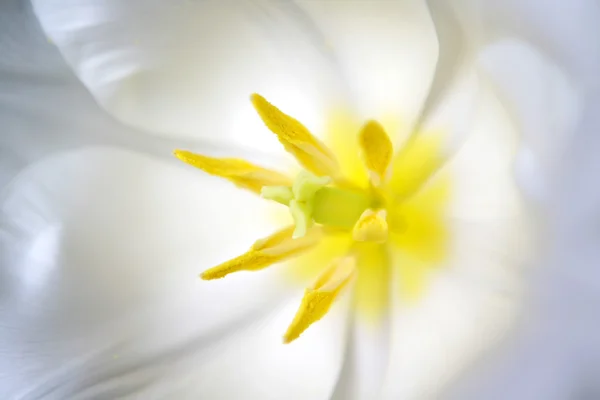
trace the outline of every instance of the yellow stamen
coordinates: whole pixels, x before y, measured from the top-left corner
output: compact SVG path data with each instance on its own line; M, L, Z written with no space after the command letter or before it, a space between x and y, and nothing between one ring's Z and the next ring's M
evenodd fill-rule
M359 141L363 156L364 162L368 170L373 186L379 186L385 179L387 170L392 158L393 148L391 141L381 125L375 121L369 121L362 129L359 136Z
M329 310L334 301L339 295L342 290L352 279L356 273L356 263L354 257L345 257L333 262L316 281L311 287L307 288L301 304L292 322L288 328L284 336L284 343L289 343L296 339L311 325L322 318Z
M301 238L296 239L292 239L292 234L295 228L291 226L277 232L265 238L259 240L253 245L249 251L235 258L203 272L200 276L205 280L220 279L231 273L244 270L249 271L255 271L263 269L273 264L296 255L316 245L322 236L321 230L317 227L309 230L306 235Z
M361 216L353 229L353 236L354 240L364 242L373 242L382 243L386 241L388 236L388 225L386 220L387 214L385 210L374 211L368 208Z
M230 181L239 187L250 190L260 195L263 186L290 186L292 183L290 179L281 173L257 166L244 160L231 158L213 158L183 150L174 150L175 156L184 162L200 169L210 174L224 178Z
M308 129L295 119L287 115L274 106L261 96L257 94L252 94L251 100L256 110L267 127L276 135L287 151L291 153L305 168L319 176L328 176L337 177L340 175L338 163L332 152L319 140L310 133Z

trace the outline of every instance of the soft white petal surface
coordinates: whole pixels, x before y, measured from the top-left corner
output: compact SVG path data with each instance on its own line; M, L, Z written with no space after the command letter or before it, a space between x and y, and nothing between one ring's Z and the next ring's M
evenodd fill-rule
M177 363L191 353L204 349L277 306L285 290L277 268L259 273L239 273L221 281L203 282L197 276L202 270L243 252L258 238L271 232L268 222L268 202L190 167L127 151L107 148L91 148L59 154L39 161L21 173L5 191L1 201L2 283L5 288L2 303L1 346L3 355L2 397L36 396L48 392L56 398L85 398L85 392L127 395L145 385L160 385L167 372L159 367L165 363ZM281 377L305 372L327 380L326 371L332 371L323 391L331 390L336 373L335 368L320 370L301 366L297 361L278 364L279 372L263 385L304 385L296 380L281 382ZM318 349L332 341L343 344L339 337L318 331L303 353L314 350L320 363L336 355L335 348L329 353ZM297 353L278 353L275 347L261 348L256 344L246 344L252 351L233 356L243 358L245 365L260 362L252 357L297 357ZM265 333L257 328L251 336L267 347ZM200 372L194 382L203 387L222 387L202 385L203 376ZM278 321L279 336L284 331L286 324ZM317 384L309 389L319 391Z
M73 95L69 84L79 88L77 80L71 73L58 52L50 45L42 34L36 19L28 9L15 0L4 2L0 5L0 49L3 55L0 59L0 119L2 123L2 134L0 134L0 187L5 186L15 173L25 165L57 147L64 146L68 141L59 139L67 136L57 117L59 109L64 115L64 110L60 108L61 102L56 100L61 97L73 110L79 109L72 106L80 103L81 96Z
M526 40L548 56L571 76L576 77L584 89L586 85L598 86L597 67L600 61L600 48L598 47L600 28L596 22L600 11L596 0L578 0L570 2L567 7L561 0L510 0L499 2L484 0L460 0L452 2L452 8L466 31L466 36L476 52L482 46L494 40L508 36ZM429 7L450 10L439 0L428 0Z
M454 399L509 398L517 399L597 397L598 389L594 378L598 363L597 342L588 335L595 330L595 318L590 314L589 305L597 303L598 283L596 270L597 236L595 227L599 195L591 181L597 163L599 86L600 50L599 18L600 6L596 0L578 0L569 2L537 0L496 2L481 0L465 0L452 3L459 15L468 15L467 26L471 36L476 36L481 44L508 37L512 39L486 49L480 60L492 79L524 136L525 144L517 160L520 182L530 197L544 202L543 214L549 239L542 264L531 286L532 297L519 333L513 342L498 351L495 358L470 379Z
M122 121L161 136L222 141L265 150L279 150L279 144L274 136L266 132L262 123L255 114L249 101L249 95L257 91L291 112L309 127L317 131L322 127L321 112L326 106L336 102L335 94L338 89L336 67L322 37L303 12L292 3L263 1L218 2L166 1L45 0L34 2L35 11L47 35L59 48L67 61L102 106Z
M316 399L328 399L340 370L345 342L346 320L348 309L348 301L340 301L332 309L328 316L302 335L302 339L288 345L282 344L282 335L297 307L301 292L295 291L296 299L273 306L271 315L266 319L256 321L250 326L237 332L229 338L214 343L176 363L158 365L164 376L156 376L152 385L135 394L145 398L210 399L230 399L255 398L276 400L286 398L295 400Z
M300 6L305 9L324 33L340 65L343 76L351 90L353 103L361 118L385 119L393 116L403 118L403 129L410 129L421 107L432 79L437 58L437 43L435 33L424 2L418 1L299 1ZM397 136L400 132L388 132L393 136Z
M431 86L423 103L415 127L420 128L421 124L430 118L440 104L456 82L462 69L470 62L471 49L470 38L466 36L465 27L461 22L464 16L454 14L452 4L445 1L427 0L429 14L435 27L435 33L438 43L438 55Z
M467 74L452 89L451 94L426 124L430 128L447 131L452 138L458 139L451 148L454 155L444 168L451 176L452 191L448 222L451 229L451 248L448 260L437 269L432 270L424 298L414 304L405 304L400 297L395 302L396 307L393 328L391 361L385 388L385 399L403 398L410 399L439 398L445 387L459 373L504 336L512 321L517 303L521 270L530 240L523 220L524 216L514 177L514 155L516 151L516 132L507 115L489 87L473 73ZM474 111L469 104L477 104Z
M349 329L343 363L335 389L330 400L366 400L380 397L390 360L390 343L391 313L386 312L376 321L365 322L360 314L356 314L348 320Z
M485 48L478 57L478 63L490 78L506 109L510 113L521 133L523 138L516 163L518 178L524 191L531 198L540 202L547 200L548 183L565 151L568 140L572 138L575 125L580 112L580 99L573 86L574 80L566 76L563 71L553 64L537 50L524 42L515 40L505 40Z
M24 166L56 152L88 145L113 145L158 155L162 158L170 158L172 150L177 147L188 147L219 155L225 154L222 147L202 143L178 140L171 141L150 136L145 132L123 126L97 105L93 98L66 63L56 47L48 39L40 28L38 20L29 6L16 0L2 3L0 10L0 45L3 55L0 59L0 116L2 123L2 133L0 137L0 184L2 188ZM264 154L244 152L241 148L228 145L227 154L252 158L258 156L265 160Z
M461 21L471 56L476 58L479 51L485 51L480 60L494 82L507 107L516 122L524 140L524 145L517 161L523 189L536 201L541 201L547 186L552 183L547 175L553 173L552 166L562 154L556 151L572 133L577 116L576 109L588 100L586 93L598 91L599 83L597 71L600 66L600 29L596 23L600 15L600 8L595 0L576 0L566 5L560 1L531 0L525 1L514 0L499 2L480 0L463 0L452 2L450 6L443 1L429 0L428 4L434 15L442 11L447 14L453 9L455 17ZM486 46L499 40L503 42L488 49ZM550 120L556 122L549 128Z

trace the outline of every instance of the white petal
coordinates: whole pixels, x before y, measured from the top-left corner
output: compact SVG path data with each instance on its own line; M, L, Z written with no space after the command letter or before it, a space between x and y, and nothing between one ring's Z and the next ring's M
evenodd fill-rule
M526 40L541 51L568 74L582 84L581 88L591 85L597 87L599 80L596 72L600 61L599 45L600 41L600 28L597 23L600 13L595 0L576 0L569 3L568 8L559 0L510 0L499 2L484 0L460 0L452 2L451 6L464 27L471 46L479 47L499 38L508 36ZM443 1L435 0L428 0L429 7L436 8L444 6Z
M276 305L286 288L276 268L258 273L240 273L221 281L203 282L198 277L198 272L243 252L258 238L271 232L276 227L268 225L270 205L253 195L187 166L161 161L132 152L107 148L93 148L59 154L42 160L22 172L5 191L1 200L1 269L3 292L0 335L3 355L0 368L5 372L0 385L10 399L28 393L41 393L56 385L67 395L110 376L114 356L135 368L146 365L145 359L168 356L170 350L184 346L201 347ZM93 366L97 363L103 364L100 375L84 372L80 366Z
M480 77L477 71L472 67L461 71L456 82L437 110L425 122L424 134L442 134L442 150L447 160L438 172L451 178L451 208L449 213L452 221L459 222L479 223L518 217L521 211L521 199L515 181L515 157L519 144L517 132L503 106L497 99L488 82Z
M491 290L514 288L520 279L522 264L532 255L533 233L531 226L533 219L532 211L526 207L518 187L515 170L515 156L520 145L518 132L487 81L481 79L475 80L467 78L464 82L465 91L476 91L476 105L470 114L471 125L451 123L450 130L455 126L469 126L470 130L464 134L452 158L444 168L449 173L451 181L451 206L449 212L449 221L454 239L455 250L468 260L477 261L454 264L453 268L475 279L474 284L486 286ZM457 96L448 99L447 110L454 110L453 104L460 107L461 90L457 90Z
M500 2L481 0L461 0L450 3L436 0L427 0L433 15L452 13L460 22L466 38L470 54L474 55L491 42L500 40L504 43L485 50L483 57L484 65L497 86L499 92L516 121L525 139L518 162L521 183L527 194L539 201L546 195L549 177L555 174L548 165L548 144L555 149L564 144L575 125L577 108L592 100L593 93L600 89L597 71L600 67L600 28L596 22L600 16L600 11L595 0L577 0L569 3L567 8L561 1L530 0L526 1L512 0ZM558 120L548 129L543 129L551 119ZM585 129L594 129L587 124Z
M379 398L381 392L390 358L390 316L388 313L378 324L365 324L357 314L350 322L350 330L344 358L344 362L335 390L332 395L331 400L354 400Z
M510 302L496 294L492 294L448 274L439 274L430 284L427 295L418 305L401 307L398 303L393 329L395 335L390 355L391 363L387 373L383 399L413 399L438 398L445 385L483 350L496 343L510 321Z
M331 391L340 368L344 344L345 320L347 309L343 304L337 305L328 316L305 333L300 340L288 345L282 343L282 335L295 312L301 293L297 292L297 299L282 306L273 307L272 314L238 331L229 337L213 341L210 346L203 346L190 342L178 348L170 348L165 354L152 360L150 368L138 370L132 368L126 369L126 373L116 379L105 379L101 386L89 388L85 393L89 396L99 393L120 393L131 385L138 384L135 397L146 398L209 399L226 399L255 398L275 400L285 398L301 400L308 399L326 399ZM99 362L93 372L111 371L111 366Z
M385 389L385 398L419 399L439 397L451 380L505 335L513 320L521 274L520 270L530 241L523 218L523 207L514 179L514 156L517 144L517 134L507 115L489 87L475 75L465 74L426 125L450 132L451 137L459 140L454 143L454 155L444 168L450 174L451 184L450 235L451 245L449 260L437 269L432 270L424 298L414 305L404 305L398 300L393 323L391 362Z
M556 0L549 1L541 0L532 0L524 2L516 0L501 2L485 2L484 12L486 20L491 22L498 30L519 35L531 41L533 45L540 48L545 52L572 77L576 77L578 81L584 85L599 84L597 69L600 64L600 28L597 23L600 13L597 2L593 0L581 0L570 2L569 7L565 7L563 2Z
M143 1L123 2L119 0L55 0L33 2L43 28L100 104L122 121L165 137L206 138L267 150L279 150L280 146L275 137L266 130L249 103L249 94L259 92L307 124L309 128L319 128L323 108L335 101L327 95L333 95L336 75L323 39L300 10L292 4L273 2L251 2L236 4L219 2L165 1Z
M581 378L581 370L575 367L576 353L572 342L564 340L569 337L562 335L563 330L551 325L562 324L554 316L545 321L536 320L533 314L527 313L528 317L518 334L510 336L510 340L498 347L496 352L487 357L487 363L480 363L477 369L470 370L466 378L444 391L448 399L476 399L484 397L491 400L540 398L552 400L561 400L573 398L574 394L585 392L576 384ZM542 311L543 316L553 314L555 310L549 313Z
M593 304L597 303L600 284L597 271L598 241L593 235L577 236L565 229L558 229L558 240L545 250L546 255L536 272L530 285L528 302L521 312L518 328L503 345L497 348L472 371L452 385L449 398L464 399L488 398L494 400L508 397L519 399L541 398L557 400L583 396L597 392L598 387L595 381L588 381L586 377L594 376L599 358L597 342L598 319Z
M598 2L594 0L577 0L569 3L569 8L559 1L532 0L528 1L511 0L504 2L483 2L480 11L486 26L492 31L514 35L527 42L542 53L542 59L562 71L558 79L561 87L565 84L560 81L566 80L570 87L566 90L561 90L561 94L567 102L576 102L580 112L571 126L567 123L564 157L560 160L549 197L552 209L551 217L560 219L560 230L568 229L567 237L577 237L593 219L599 194L590 187L590 171L595 171L596 150L595 135L599 128L598 111L600 88L598 71L600 67L600 26L596 23L600 17ZM493 72L500 82L506 82L506 74L496 68ZM519 114L529 114L530 106L522 101L516 104L523 108ZM551 142L551 135L540 135L539 142ZM565 265L566 270L572 271L572 265ZM524 121L528 126L532 125L530 120ZM509 96L513 90L508 87ZM574 128L572 133L567 131Z
M442 167L443 171L449 173L452 186L452 195L451 219L473 222L480 222L513 217L520 213L521 199L515 183L514 172L514 158L519 145L517 132L508 115L485 80L479 78L475 70L466 71L438 111L426 124L433 132L440 131L447 135L445 148L450 156L449 161Z
M423 2L387 1L359 2L303 1L300 5L308 12L325 34L342 68L344 78L351 89L353 99L361 117L383 119L387 116L400 116L407 123L403 126L409 130L420 109L431 81L437 57L436 38L426 7Z
M51 46L43 35L35 17L26 5L15 2L4 2L0 7L0 50L3 55L0 59L0 114L2 129L0 136L0 188L4 187L17 171L27 163L56 147L64 144L57 132L55 115L65 114L64 109L57 107L58 99L67 97L62 84L69 82L70 70L63 61L59 53ZM73 77L70 82L77 82Z
M435 68L435 72L429 90L421 108L415 128L417 132L422 123L426 121L448 94L456 80L462 68L470 61L472 48L469 38L465 33L465 28L461 23L461 15L455 15L450 2L430 0L426 2L432 20L435 26L436 37L438 41L438 57Z
M53 153L86 145L117 145L142 151L159 153L169 158L174 146L184 146L186 143L161 141L119 124L100 108L66 63L57 49L44 34L30 6L10 2L2 4L0 11L0 49L3 55L0 60L0 117L3 132L0 136L0 187L4 187L16 173L27 165Z
M523 320L520 334L479 369L485 371L467 377L466 388L453 398L461 399L530 398L559 399L590 396L597 392L597 384L588 378L597 370L597 340L591 338L596 319L587 312L573 314L573 310L588 310L591 299L597 298L596 252L581 251L587 248L598 248L595 232L599 193L591 183L598 157L598 125L600 46L599 8L596 0L575 0L566 7L564 2L539 0L495 2L491 1L468 0L452 4L462 5L461 12L478 11L481 24L479 33L486 31L487 40L510 36L512 40L488 48L483 55L484 65L497 84L498 90L515 119L528 147L523 149L517 160L521 182L528 185L529 193L541 193L549 206L545 215L550 236L557 239L548 247L539 272L529 285L534 296ZM529 173L528 180L523 180L523 172ZM581 115L573 112L580 105Z
M567 143L571 139L580 110L580 100L575 91L572 80L567 78L563 72L553 65L537 51L524 43L513 40L507 40L485 48L478 58L480 64L491 79L506 109L511 115L522 136L522 141L517 163L517 175L521 182L521 186L530 197L542 203L548 196L548 185L557 166L557 161L564 156Z
M162 376L146 391L139 392L142 397L162 396L166 398L231 399L254 398L278 400L283 398L296 400L313 399L328 399L341 368L345 344L346 320L348 309L348 301L338 301L325 318L305 332L301 338L288 345L282 344L282 336L298 306L302 293L296 292L296 299L274 309L274 312L267 318L239 331L228 339L214 344L173 365L160 365Z

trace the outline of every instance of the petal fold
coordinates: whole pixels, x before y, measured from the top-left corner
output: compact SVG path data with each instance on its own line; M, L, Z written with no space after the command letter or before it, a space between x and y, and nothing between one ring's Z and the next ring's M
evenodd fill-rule
M352 279L357 273L355 257L344 257L335 261L323 272L312 286L306 289L304 297L300 306L293 320L284 336L284 343L289 343L298 338L308 327L322 318L328 312L336 298L338 297L342 290Z
M227 179L237 186L254 192L260 194L263 187L268 186L291 186L291 180L281 173L258 166L241 159L229 158L214 158L198 154L183 150L175 150L174 154L177 158L186 163L202 170L207 173Z
M246 2L233 8L229 2L85 0L37 0L30 3L39 22L32 30L37 38L40 25L52 44L52 59L64 59L82 82L98 103L116 119L139 130L152 133L148 140L155 138L208 142L216 145L258 150L269 153L276 151L278 144L270 140L246 99L252 92L269 93L296 109L298 103L303 110L302 118L320 123L322 110L339 97L340 75L325 44L326 38L314 29L309 19L287 2ZM46 38L40 35L39 42L47 44Z
M279 140L287 151L292 154L303 167L319 176L327 176L336 177L340 174L337 160L331 151L305 127L297 120L285 114L276 107L270 103L263 97L257 94L252 94L251 100L256 110L265 124L272 132L276 134Z
M273 264L294 256L314 246L321 238L321 230L318 228L310 229L307 234L300 238L294 239L292 237L295 227L291 226L277 232L268 237L261 239L254 243L250 250L241 255L205 271L200 276L204 280L220 279L231 273L241 271L255 271L263 269Z

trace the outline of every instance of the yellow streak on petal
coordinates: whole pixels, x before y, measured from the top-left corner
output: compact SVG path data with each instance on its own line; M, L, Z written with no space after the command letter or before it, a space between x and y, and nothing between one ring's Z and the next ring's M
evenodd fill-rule
M301 165L318 176L324 176L339 177L340 173L337 161L333 153L320 141L310 133L308 129L295 119L287 115L270 103L263 97L257 94L253 94L250 99L264 123L272 132L276 134L279 140L283 145L285 149L295 157Z
M390 300L390 283L391 265L387 245L383 244L368 242L355 243L353 250L357 260L358 272L358 277L355 288L355 299L359 318L366 323L377 324L382 321L382 317L388 309Z
M343 174L351 180L357 187L367 188L369 183L369 179L360 156L360 150L358 144L358 137L361 127L361 121L355 118L353 114L341 108L340 110L333 112L327 123L327 143L331 148L338 159Z
M230 181L239 187L250 190L260 195L262 187L269 186L289 186L293 183L289 178L278 172L263 168L241 159L229 158L214 158L198 154L183 150L175 150L174 155L184 162L202 170L210 174L224 178Z
M289 279L290 284L306 283L322 272L324 266L329 265L333 260L344 256L348 253L352 246L353 240L350 234L345 232L338 232L334 233L324 234L319 243L308 251L289 261L285 269L286 275Z
M440 177L409 201L397 205L389 210L390 239L393 244L412 256L422 261L433 263L443 260L447 252L449 238L444 214L450 194L448 179Z
M388 236L388 225L386 220L387 214L385 210L381 210L375 211L367 209L361 216L353 228L353 239L360 242L371 242L382 243L386 241Z
M318 243L322 236L321 230L317 227L310 230L304 237L297 239L292 239L292 234L295 228L292 226L279 231L254 243L249 251L237 257L205 271L199 276L205 280L220 279L231 273L241 271L255 271L263 269L273 264L297 255L309 249Z
M391 247L396 252L402 255L401 259L396 263L401 280L400 285L403 297L408 300L415 300L421 295L425 281L424 278L431 267L438 265L448 257L450 237L445 216L445 210L449 202L450 190L450 181L446 175L437 175L429 184L407 202L399 204L389 210L390 241Z
M334 301L339 295L344 287L352 280L356 273L356 263L354 257L345 257L333 262L316 281L311 287L307 288L301 304L292 322L288 328L284 336L284 343L289 343L296 339L311 325L322 318L329 310Z
M399 277L399 282L400 298L405 301L410 303L419 300L425 291L426 283L428 275L431 270L430 265L416 259L407 256L406 254L396 253L394 257L395 276Z
M392 194L396 200L402 200L407 198L416 193L442 165L445 161L442 151L442 135L422 134L415 137L407 143L403 147L394 158L392 165L392 175L390 180L388 189Z
M370 172L371 180L374 186L378 186L385 180L388 167L392 158L393 150L392 142L382 126L377 121L369 121L362 128L359 135L359 142L362 152L364 162L367 169Z

